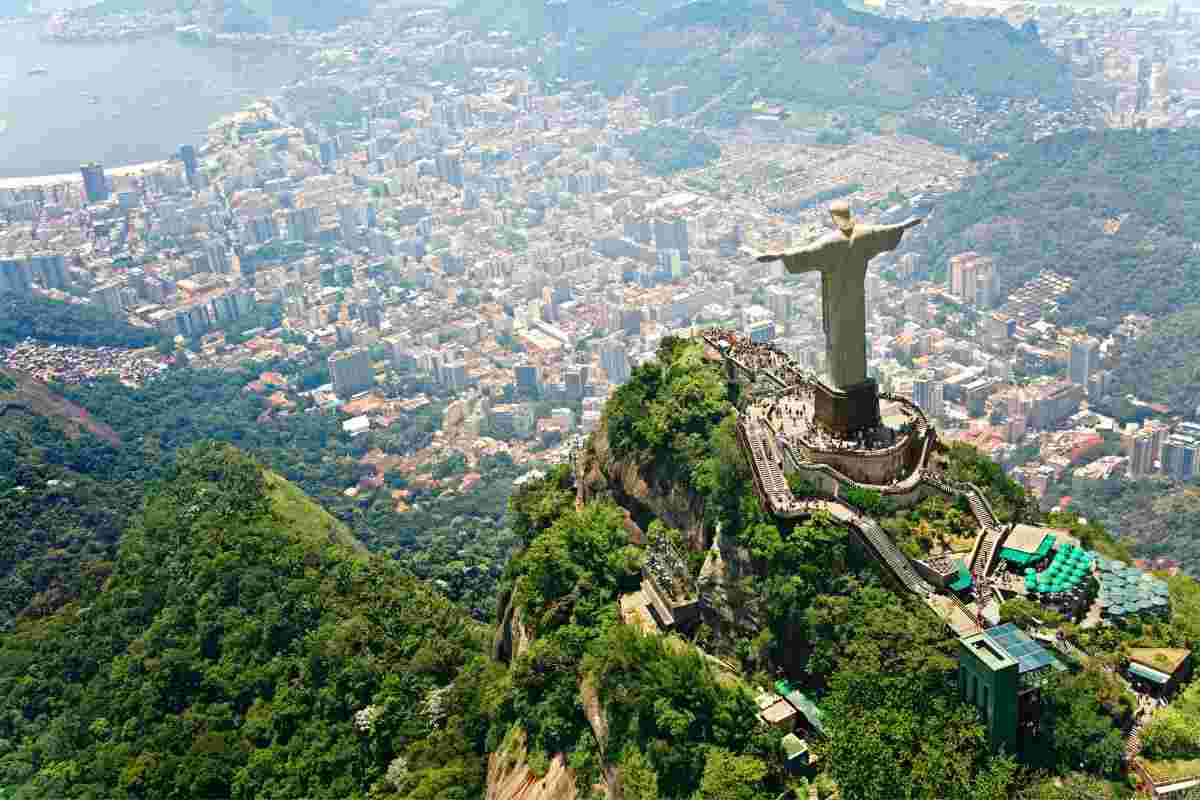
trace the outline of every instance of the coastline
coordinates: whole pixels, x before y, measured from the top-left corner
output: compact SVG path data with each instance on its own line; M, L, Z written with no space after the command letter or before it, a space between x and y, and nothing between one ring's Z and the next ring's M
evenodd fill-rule
M10 189L21 189L39 186L46 186L73 183L82 184L82 177L79 172L62 174L37 176L4 178L0 177L0 190ZM168 164L168 160L163 159L155 161L136 164L105 168L105 175L109 177L130 177L148 173L156 170Z

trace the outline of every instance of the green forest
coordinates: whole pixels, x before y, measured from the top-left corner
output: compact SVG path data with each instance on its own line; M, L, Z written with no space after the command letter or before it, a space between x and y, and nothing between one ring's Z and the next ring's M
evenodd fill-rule
M300 381L313 367L268 363L227 372L178 367L137 389L106 378L87 385L54 387L63 395L112 427L123 443L118 447L84 432L74 439L46 418L14 411L0 417L0 494L6 498L0 514L0 585L6 589L0 602L0 629L28 605L53 609L76 593L80 579L73 566L86 557L110 560L122 525L138 504L146 485L158 479L177 453L204 440L231 442L298 486L354 530L356 536L373 551L389 554L419 577L439 581L438 586L482 619L494 612L495 588L515 539L505 524L504 509L514 478L524 471L504 456L481 463L481 480L466 494L412 488L413 512L396 514L390 490L409 488L403 476L390 475L382 488L350 498L343 493L374 469L360 460L373 448L402 454L425 447L441 424L441 401L398 420L390 426L353 439L343 432L336 415L299 413L262 419L269 406L263 397L244 388L264 370L278 368ZM434 465L444 475L463 475L465 462Z
M706 135L672 127L656 127L645 129L622 138L621 143L647 171L657 175L664 176L680 171L702 167L719 159L721 152L720 147Z
M307 413L260 423L263 401L243 388L257 371L221 373L179 368L137 390L110 382L61 390L119 432L122 446L66 436L48 420L27 414L7 415L0 426L0 562L5 598L0 625L0 798L360 798L364 800L473 799L482 796L489 771L540 776L562 768L582 798L618 774L626 796L646 800L761 800L837 793L845 800L1047 800L1122 797L1120 727L1129 721L1133 700L1105 668L1129 646L1200 645L1200 587L1187 578L1171 579L1173 616L1140 626L1083 630L1058 618L1042 620L1107 660L1076 664L1043 691L1043 725L1015 754L990 751L978 713L958 700L956 643L925 605L890 588L879 569L829 516L784 523L762 513L734 433L737 392L696 342L668 336L607 405L600 432L611 454L655 476L655 492L682 491L696 498L702 520L748 554L733 602L753 623L699 627L683 635L649 635L622 621L617 598L638 588L649 549L631 537L627 512L606 495L578 506L574 472L563 464L511 491L516 467L500 458L483 469L497 478L469 495L421 497L422 515L384 515L384 507L347 498L338 489L357 480L361 454L379 441L344 438L333 418ZM949 477L978 484L1003 520L1026 519L1070 528L1085 544L1125 557L1101 526L1042 514L997 465L957 444L937 456ZM754 695L782 677L820 708L826 735L812 742L817 767L788 772L778 733L759 725ZM900 538L962 533L961 508L927 502L901 515L861 491L845 500L885 518ZM1197 752L1186 695L1150 732L1151 751L1166 759ZM378 434L424 440L438 420L416 417ZM643 506L634 510L654 541L684 541ZM1030 610L1012 607L1009 618L1026 619ZM432 465L446 475L462 464Z
M1132 346L1124 350L1114 376L1117 384L1116 395L1134 394L1138 398L1167 404L1172 410L1191 416L1200 406L1200 352L1195 345L1200 339L1200 302L1155 320L1149 332L1135 341Z
M157 344L161 338L157 330L135 327L95 306L64 302L36 295L27 296L0 294L0 347L12 346L28 338L55 344L89 347L118 347L139 348Z
M1200 131L1083 130L1051 136L1017 150L969 181L964 189L943 199L927 224L929 277L944 281L948 256L971 249L996 258L997 295L1001 297L1043 270L1052 270L1075 279L1071 291L1061 299L1057 321L1106 334L1129 312L1161 317L1200 303L1200 261L1192 246L1200 237L1200 176L1194 167L1200 157ZM1179 322L1188 325L1192 317L1182 317Z

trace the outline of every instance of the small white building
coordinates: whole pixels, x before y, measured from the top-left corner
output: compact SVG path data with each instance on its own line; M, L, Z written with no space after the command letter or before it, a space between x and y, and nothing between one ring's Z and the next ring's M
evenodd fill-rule
M342 425L342 429L352 437L359 435L368 431L370 427L370 421L367 415L361 415L345 421Z

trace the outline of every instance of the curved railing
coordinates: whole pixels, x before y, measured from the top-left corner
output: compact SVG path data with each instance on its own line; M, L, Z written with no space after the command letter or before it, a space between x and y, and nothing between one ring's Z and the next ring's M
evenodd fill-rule
M825 475L839 486L848 486L889 495L907 495L922 485L952 497L964 497L981 530L969 559L969 569L977 585L988 572L1005 532L983 490L968 482L954 481L928 467L928 457L937 438L923 410L909 399L883 392L879 398L901 405L912 418L913 428L909 435L921 440L921 451L915 467L903 480L887 485L866 484L853 479L833 466L804 459L793 444L779 438L773 426L766 419L748 424L744 415L739 415L737 430L739 442L751 462L754 487L765 509L783 518L807 515L818 507L856 528L884 565L911 591L926 597L936 590L916 573L908 559L875 522L842 500L823 498L797 499L788 486L782 465L774 459L769 442L763 440L760 425L779 446L782 457L798 469ZM699 335L736 369L753 377L762 374L784 392L808 390L823 385L816 377L796 366L789 356L766 342L732 353L746 341L737 332L724 329L711 329Z
M737 427L739 440L750 456L754 486L766 510L775 515L786 518L809 516L816 510L823 510L839 521L856 529L880 562L909 590L922 597L927 597L937 591L915 571L907 557L895 545L887 534L870 518L861 514L849 504L835 499L817 498L797 499L788 486L783 471L768 452L768 445L762 438L756 424L748 425L745 419L739 416Z

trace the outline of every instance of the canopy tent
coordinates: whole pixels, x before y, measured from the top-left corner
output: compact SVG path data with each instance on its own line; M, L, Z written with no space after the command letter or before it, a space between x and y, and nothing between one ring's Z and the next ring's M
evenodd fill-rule
M961 559L956 561L957 573L956 578L949 584L949 588L953 591L962 591L968 588L972 585L972 576Z
M1047 534L1034 552L1028 552L1008 547L1001 548L999 556L1007 561L1023 566L1038 562L1051 552L1057 538L1052 534Z

